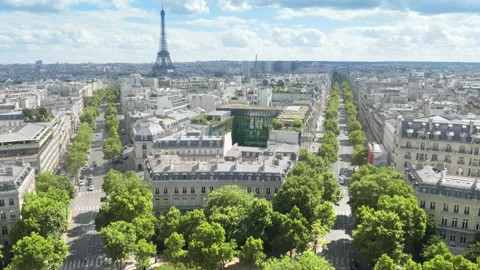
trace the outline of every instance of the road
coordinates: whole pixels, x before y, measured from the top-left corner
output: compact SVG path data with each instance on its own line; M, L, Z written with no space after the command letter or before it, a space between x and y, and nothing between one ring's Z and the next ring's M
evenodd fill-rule
M340 98L339 127L341 131L339 136L337 137L339 142L338 160L332 165L332 171L337 180L339 179L340 171L341 168L347 168L349 177L346 178L346 183L340 186L344 195L343 199L334 208L337 218L334 226L330 233L326 237L328 241L328 249L323 251L322 250L322 255L329 260L332 265L337 269L350 269L354 260L360 261L362 268L360 269L368 269L359 255L354 250L352 246L352 231L354 227L350 206L348 204L349 199L348 186L348 181L353 171L353 166L351 166L351 154L353 150L353 146L349 143L347 124L344 109L343 99ZM322 119L324 115L322 112ZM323 137L323 134L319 136Z
M96 190L92 191L87 191L87 186L77 186L78 190L77 195L70 207L72 216L66 236L66 242L69 248L68 256L60 270L81 269L104 269L109 264L103 255L103 244L98 232L95 230L94 219L101 205L100 198L105 195L101 189L103 182L103 177L111 167L103 158L102 148L104 139L109 135L105 132L104 117L103 111L97 119L96 130L93 131L93 136L90 156L87 164L91 165L93 161L97 161L97 166L94 170L93 184Z

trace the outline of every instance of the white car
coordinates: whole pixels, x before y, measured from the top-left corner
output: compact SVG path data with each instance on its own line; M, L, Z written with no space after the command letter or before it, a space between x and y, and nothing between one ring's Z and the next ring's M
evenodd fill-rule
M79 186L83 186L85 184L83 180L80 180L78 184Z
M93 179L93 175L91 174L87 176L87 180L92 180Z
M94 190L94 186L92 185L91 185L86 189L89 191L93 191Z
M340 175L339 178L339 183L342 185L346 184L345 183L345 177L342 175Z

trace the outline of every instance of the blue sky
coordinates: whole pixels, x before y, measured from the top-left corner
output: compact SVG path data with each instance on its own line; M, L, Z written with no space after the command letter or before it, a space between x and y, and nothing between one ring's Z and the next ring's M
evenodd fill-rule
M471 61L480 62L480 1L468 0L242 0L164 0L163 4L167 13L167 30L169 49L173 61L222 60L253 60L257 54L259 60L377 61ZM40 58L46 63L62 62L83 63L131 62L135 63L154 62L158 48L160 0L0 0L0 63L32 63Z

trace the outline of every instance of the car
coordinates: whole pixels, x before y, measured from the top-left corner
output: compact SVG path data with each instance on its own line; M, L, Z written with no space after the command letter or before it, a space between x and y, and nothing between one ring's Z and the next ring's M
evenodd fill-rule
M123 164L123 160L116 160L112 163L115 164Z
M87 180L93 180L93 175L91 174L87 176Z
M61 171L61 176L65 176L66 174L66 172L65 171Z
M96 136L100 136L100 133L97 133Z
M92 164L93 167L97 167L97 162L95 161L93 161Z
M358 270L360 269L360 265L358 261L356 260L355 259L352 263L352 265L351 269L354 270Z
M345 183L345 177L342 175L340 175L339 179L339 183L342 185L346 184Z
M338 174L346 176L348 172L347 168L341 168L340 171L340 173Z
M83 186L85 184L83 180L80 180L78 183L79 186Z
M83 166L81 170L84 171L88 170L90 168L88 166L84 166L84 168Z
M129 158L128 154L127 156L125 156L124 155L123 160L128 160Z
M93 191L94 190L94 186L93 185L89 185L87 189L89 191Z
M80 177L80 180L85 180L85 175L82 174Z

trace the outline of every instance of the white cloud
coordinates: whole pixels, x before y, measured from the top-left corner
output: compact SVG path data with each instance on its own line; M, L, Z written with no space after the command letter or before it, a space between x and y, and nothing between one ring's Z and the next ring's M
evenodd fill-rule
M319 47L326 44L325 43L327 39L326 36L323 32L316 29L308 28L299 29L279 28L274 28L272 32L272 36L274 41L280 46L285 47L295 46L308 47Z
M258 35L254 32L242 29L232 29L221 33L220 36L223 46L228 47L235 47L244 48L248 47L252 44L259 42L259 40Z
M238 27L243 25L244 26L249 26L257 22L255 21L257 20L248 20L242 19L235 17L230 16L228 17L221 16L211 19L204 19L204 18L191 21L185 21L184 23L188 25L202 26L209 27L229 28L233 25L237 26Z
M242 11L249 10L252 8L248 1L240 0L218 0L218 4L223 10L232 11Z
M0 9L11 10L24 10L36 12L49 11L59 11L64 10L70 7L70 6L84 3L95 4L99 5L104 4L104 0L0 0Z
M330 8L306 8L300 9L283 8L279 12L278 18L283 19L292 19L297 17L314 16L327 18L327 19L344 21L348 20L359 19L369 17L387 17L392 20L392 15L396 17L402 14L400 11L389 10L377 8L373 9L342 10L338 10Z
M179 14L198 14L209 13L209 7L207 6L207 2L204 0L173 0L166 2L166 3L172 12L172 13Z

